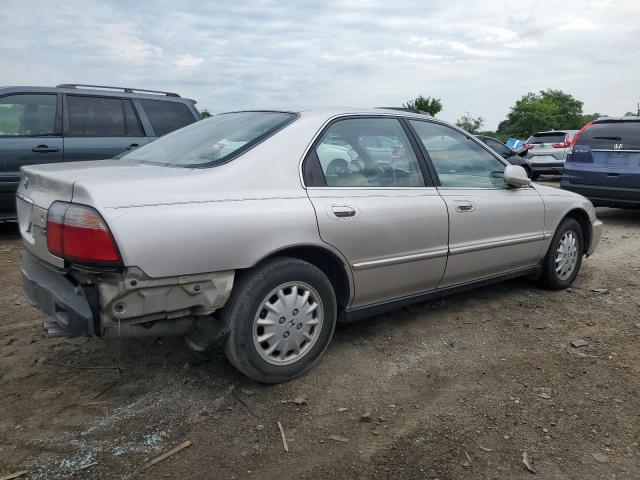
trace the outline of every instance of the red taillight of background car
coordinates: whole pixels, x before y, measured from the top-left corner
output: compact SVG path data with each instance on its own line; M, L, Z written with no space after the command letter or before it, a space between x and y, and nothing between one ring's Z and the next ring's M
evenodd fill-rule
M571 146L570 135L567 133L565 136L564 142L562 143L558 143L552 144L552 147L555 148L567 148Z
M575 134L571 143L571 145L572 147L577 144L577 142L582 133L589 127L592 125L593 121L591 121L586 124Z
M534 145L529 143L525 143L523 147L526 149L529 149L533 148Z
M53 203L48 210L47 221L47 243L49 251L53 254L72 262L106 265L120 265L121 259L117 247L108 227L98 212L90 207L82 205L58 201Z

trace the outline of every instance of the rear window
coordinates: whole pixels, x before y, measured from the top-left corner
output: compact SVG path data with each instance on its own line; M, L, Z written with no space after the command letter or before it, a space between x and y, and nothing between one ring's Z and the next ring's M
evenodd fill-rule
M544 132L540 133L537 133L533 135L528 139L526 143L532 144L553 143L563 143L565 140L566 132Z
M140 136L141 132L137 119L129 100L125 99L115 98L67 95L68 113L68 129L67 136L76 137L111 137Z
M621 150L640 150L640 120L625 120L623 121L608 121L600 123L595 123L583 131L577 142L581 145L589 145L592 149Z
M153 128L157 136L161 136L195 122L196 119L188 107L182 103L157 100L141 100L142 105L146 111Z
M296 114L281 112L236 112L217 115L159 139L126 154L123 159L167 166L188 167L205 167L223 163L245 152L297 118Z

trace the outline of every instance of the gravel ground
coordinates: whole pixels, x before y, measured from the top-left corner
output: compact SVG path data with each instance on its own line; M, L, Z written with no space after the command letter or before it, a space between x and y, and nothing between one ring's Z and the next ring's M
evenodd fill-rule
M138 470L146 462L188 439L192 445L140 474L138 478L223 479L279 478L350 479L532 479L521 459L525 451L542 479L640 479L640 350L640 211L597 209L606 231L598 253L585 261L574 287L564 292L548 292L524 280L516 280L408 308L355 324L338 327L335 338L320 364L305 377L285 385L265 386L253 383L232 369L223 357L202 355L189 351L180 339L116 340L102 342L85 339L46 339L41 330L43 318L21 296L18 266L20 243L15 226L0 225L0 475L26 469L25 478L122 478ZM289 449L285 453L277 423L283 426ZM571 340L584 339L589 345L573 349Z

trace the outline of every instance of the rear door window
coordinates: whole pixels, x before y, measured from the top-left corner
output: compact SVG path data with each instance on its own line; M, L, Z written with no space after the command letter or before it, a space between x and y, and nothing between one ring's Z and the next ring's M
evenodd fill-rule
M126 130L123 103L120 98L113 98L69 95L67 97L68 121L68 131L67 135L73 137L115 137L126 136Z
M585 129L579 138L577 143L581 145L588 145L592 149L615 150L640 150L640 120L625 120L623 121L608 121L600 123L595 123Z
M157 100L150 100L144 99L140 101L146 111L153 128L155 132L156 136L161 136L195 122L197 120L187 106L182 103Z
M57 94L20 94L18 95L11 95L0 98L0 136L51 136L56 134L56 116Z
M328 187L420 187L425 186L423 174L413 148L399 120L391 118L359 118L335 121L324 133L314 148Z

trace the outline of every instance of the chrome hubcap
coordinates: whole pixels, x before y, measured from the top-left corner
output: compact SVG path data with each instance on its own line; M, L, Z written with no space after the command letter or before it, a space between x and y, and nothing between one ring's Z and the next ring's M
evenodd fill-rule
M277 287L270 292L262 302L254 319L253 326L253 341L256 349L261 358L273 365L287 365L295 362L307 354L316 342L320 334L324 317L322 302L316 290L308 284L301 282L290 282Z
M572 229L565 232L560 240L558 248L556 253L555 264L556 273L559 279L564 281L570 277L574 271L578 260L578 238L576 233Z

